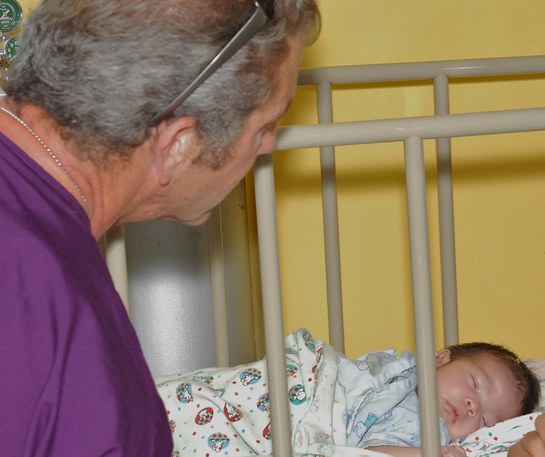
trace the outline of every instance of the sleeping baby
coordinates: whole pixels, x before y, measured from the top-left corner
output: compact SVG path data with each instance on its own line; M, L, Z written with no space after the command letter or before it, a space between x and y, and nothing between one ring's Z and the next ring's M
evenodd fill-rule
M292 431L292 445L295 455L341 456L360 455L363 448L401 457L419 456L421 452L418 392L415 355L406 351L399 356L394 351L372 352L354 360L337 353L329 344L311 336L307 330L298 330L285 339L286 364ZM272 454L270 412L265 359L254 363L231 368L216 368L196 371L164 380L157 386L168 413L174 442L174 456L192 455L197 456L215 455L232 456ZM536 377L515 354L501 346L485 343L468 343L449 347L438 352L436 358L442 456L465 456L464 447L455 444L474 431L536 410L539 399L539 383Z

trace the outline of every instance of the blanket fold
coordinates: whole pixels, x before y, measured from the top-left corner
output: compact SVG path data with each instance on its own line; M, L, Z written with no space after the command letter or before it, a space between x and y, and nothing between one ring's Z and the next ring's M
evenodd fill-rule
M175 455L205 456L209 455L240 456L273 454L270 414L266 359L257 362L230 368L215 368L200 370L162 380L157 387L167 410L173 435ZM286 368L292 427L292 447L296 455L333 457L366 455L362 450L346 448L345 397L337 382L337 354L331 346L321 340L313 338L307 330L300 329L285 338Z

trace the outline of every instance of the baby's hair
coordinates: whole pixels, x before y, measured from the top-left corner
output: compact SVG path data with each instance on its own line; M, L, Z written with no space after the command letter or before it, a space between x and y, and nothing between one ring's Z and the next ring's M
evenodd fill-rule
M495 359L499 362L513 375L517 388L523 395L521 402L521 415L527 414L536 410L539 403L540 395L540 384L536 375L515 353L501 345L481 342L474 342L455 345L447 347L451 354L451 360L466 358L482 357Z

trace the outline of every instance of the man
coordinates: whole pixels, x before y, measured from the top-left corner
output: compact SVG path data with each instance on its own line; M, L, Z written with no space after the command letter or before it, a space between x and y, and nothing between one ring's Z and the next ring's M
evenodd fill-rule
M0 101L0 287L3 299L0 308L0 385L4 393L0 405L0 456L170 456L172 445L168 422L136 337L95 242L113 225L162 218L174 219L192 226L205 222L211 211L247 173L258 155L273 151L276 122L289 107L304 43L317 37L320 20L315 0L245 0L43 0L28 20L21 35L21 46L4 89L8 97Z

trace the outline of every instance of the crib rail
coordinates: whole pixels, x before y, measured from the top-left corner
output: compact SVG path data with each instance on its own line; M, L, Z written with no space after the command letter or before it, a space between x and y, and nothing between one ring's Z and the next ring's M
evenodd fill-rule
M299 74L298 85L317 85L325 81L331 84L344 84L367 83L402 81L414 81L433 80L440 75L444 75L448 78L457 78L543 74L545 70L545 56L525 56L521 57L477 59L421 62L343 66L302 69Z
M338 145L344 145L404 141L411 137L419 137L425 139L521 132L541 130L543 126L545 108L526 109L476 113L443 115L381 120L350 122L322 125L305 125L280 128L278 133L277 150Z
M404 145L409 222L413 298L419 383L424 456L440 455L438 416L436 396L433 319L423 144L424 139L436 139L437 143L440 216L441 260L446 344L454 344L458 341L454 244L450 137L545 130L545 108L462 114L449 114L449 77L467 77L545 74L545 56L532 57L336 67L300 71L299 84L317 84L319 125L291 126L279 130L277 150L314 147L320 147L322 161L324 221L337 221L336 203L334 145L341 145L401 141ZM269 321L265 313L266 349L267 353L275 456L291 456L288 397L284 370L275 368L284 365L282 311L277 243L273 168L271 157L261 157L256 165L255 176L259 242L261 255L263 307L276 317ZM433 79L436 116L340 123L332 124L332 84L346 84L393 81L412 81ZM331 315L342 312L338 243L338 230L324 224L329 308ZM336 319L330 329L330 341L339 351L344 347L342 320ZM336 291L330 294L330 287Z

